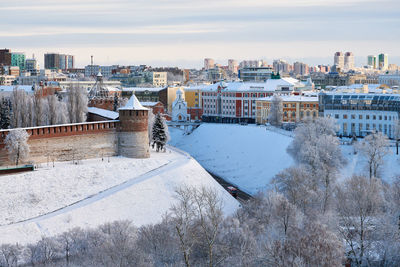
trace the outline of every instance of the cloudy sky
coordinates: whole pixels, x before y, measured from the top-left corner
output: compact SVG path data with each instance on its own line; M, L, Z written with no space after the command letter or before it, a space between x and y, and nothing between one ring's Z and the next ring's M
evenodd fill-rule
M334 51L353 51L356 57L356 65L364 65L368 54L388 53L390 62L400 64L400 0L200 0L35 0L0 0L0 46L25 52L29 58L34 53L43 67L43 53L48 52L70 53L76 56L76 66L81 67L90 63L90 55L94 55L95 64L145 64L160 66L201 67L205 57L214 58L224 65L229 57L239 60L248 59L265 59L270 63L277 58L284 58L290 61L300 60L310 64L332 64Z

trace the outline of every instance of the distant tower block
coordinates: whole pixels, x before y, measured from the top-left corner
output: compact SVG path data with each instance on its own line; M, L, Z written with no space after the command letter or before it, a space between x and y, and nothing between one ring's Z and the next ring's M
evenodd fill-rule
M141 105L135 95L132 95L127 104L123 107L119 109L119 116L120 124L118 129L119 141L119 155L131 158L146 158L150 157L149 147L148 128L148 114L149 110Z

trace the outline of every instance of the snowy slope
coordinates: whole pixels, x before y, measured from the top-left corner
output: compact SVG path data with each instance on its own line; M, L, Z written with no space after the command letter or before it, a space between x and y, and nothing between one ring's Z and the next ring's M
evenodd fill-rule
M260 190L267 188L272 177L282 170L294 164L293 160L286 152L286 148L291 143L293 133L278 129L266 130L265 126L224 124L212 124L204 123L190 135L183 135L183 131L179 129L170 127L171 139L170 144L190 153L204 168L229 181L248 193L253 194ZM341 171L340 178L342 179L350 176L354 173L359 174L365 174L365 158L358 154L354 155L352 146L342 145L342 151L348 163ZM390 182L394 176L400 174L400 157L393 154L386 157L384 168L382 174L383 179Z
M290 156L286 153L286 148L292 140L290 137L270 131L266 131L265 127L252 125L216 124L203 124L190 135L181 135L184 133L179 129L170 127L171 139L170 144L186 151L194 157L203 167L212 172L236 185L241 189L251 194L263 189L268 185L272 177L276 175L279 171L292 165L293 161Z
M353 174L363 175L367 176L369 175L367 167L368 166L365 157L359 154L353 154L354 150L353 146L349 145L342 145L342 151L344 155L348 162L346 166L344 166L341 172L341 178L343 179L349 177ZM400 155L396 155L395 147L390 147L391 154L384 158L385 163L381 169L381 176L385 181L390 183L395 177L400 176Z
M82 227L94 227L100 224L116 220L131 220L137 226L159 222L164 214L168 211L175 200L174 195L175 188L186 185L199 187L204 186L213 188L218 191L223 200L225 214L231 214L239 207L239 203L226 192L193 158L182 152L171 151L167 153L152 153L152 158L159 162L167 162L166 164L160 165L147 172L137 175L136 169L132 168L130 173L120 171L117 167L119 161L136 161L135 159L113 158L110 163L110 169L115 172L115 176L121 176L125 181L115 186L81 200L71 205L46 214L13 224L0 226L0 243L13 242L25 243L37 240L43 235L55 235L77 226ZM43 191L44 196L50 192ZM34 178L30 181L34 184ZM36 175L40 176L39 170ZM116 164L115 169L112 164Z

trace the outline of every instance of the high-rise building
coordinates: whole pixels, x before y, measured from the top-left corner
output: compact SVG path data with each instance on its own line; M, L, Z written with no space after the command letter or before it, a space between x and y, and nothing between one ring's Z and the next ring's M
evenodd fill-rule
M378 68L377 67L377 57L373 55L368 55L367 58L367 65L373 68L374 69Z
M267 62L264 60L245 60L241 62L240 61L239 68L252 68L267 67Z
M387 70L389 65L388 60L388 54L382 54L384 53L380 54L379 53L378 60L379 69L383 70Z
M206 70L211 69L215 67L215 63L214 59L209 58L205 58L204 61L204 69Z
M0 52L0 65L7 66L11 66L11 50L9 49L1 49Z
M34 58L30 59L26 59L25 64L25 68L26 72L31 72L29 73L33 76L36 76L39 72L39 65L36 59Z
M233 59L229 59L228 62L228 70L233 73L238 73L238 63L237 61Z
M280 59L278 60L274 60L273 63L273 68L275 72L284 73L288 73L292 70L292 66L287 62L284 60Z
M342 71L344 68L345 63L344 54L341 52L336 52L334 56L334 65L336 65L336 67L341 69Z
M344 62L344 69L347 70L353 70L355 66L354 61L354 54L351 52L347 52L345 53Z
M46 53L44 56L45 69L60 69L65 70L74 68L74 56L70 55L61 54L55 53Z
M12 53L11 54L11 66L18 66L20 71L23 71L25 68L25 54L23 53L14 52Z
M307 64L300 62L295 62L293 65L293 70L294 74L299 75L308 75L309 73L309 66Z

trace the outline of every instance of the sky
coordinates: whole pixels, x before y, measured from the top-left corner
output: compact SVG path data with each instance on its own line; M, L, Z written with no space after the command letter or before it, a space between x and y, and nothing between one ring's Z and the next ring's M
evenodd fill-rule
M355 55L357 66L366 65L366 55L376 55L383 52L389 54L389 63L400 64L400 0L199 0L36 0L0 0L0 15L2 19L0 30L0 46L19 52L25 52L29 59L34 53L43 67L43 54L47 52L55 52L75 55L76 66L81 67L90 64L90 56L93 55L95 64L106 65L118 64L127 65L177 66L186 68L203 67L203 59L207 57L214 58L218 63L227 64L227 59L265 59L271 65L273 59L283 58L290 62L301 61L312 65L319 64L333 64L333 54L337 51L352 51Z

